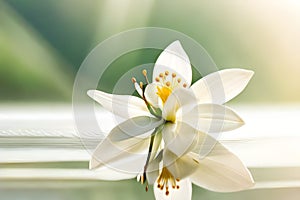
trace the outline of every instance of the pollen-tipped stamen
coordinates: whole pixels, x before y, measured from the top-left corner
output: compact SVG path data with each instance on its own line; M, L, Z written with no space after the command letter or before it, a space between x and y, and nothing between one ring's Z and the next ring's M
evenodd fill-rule
M136 78L134 77L131 78L132 83L136 83Z
M157 181L157 187L161 189L162 191L165 187L166 191L165 194L168 195L169 195L169 186L170 186L174 189L179 189L179 184L178 186L176 182L179 182L179 179L175 179L174 177L169 170L165 167L164 166Z
M147 70L145 68L142 72L142 73L145 78L147 84L149 84L149 81L147 75Z

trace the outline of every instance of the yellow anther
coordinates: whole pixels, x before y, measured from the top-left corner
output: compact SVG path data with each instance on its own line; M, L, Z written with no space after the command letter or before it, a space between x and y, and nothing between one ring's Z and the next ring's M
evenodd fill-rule
M177 81L179 84L181 82L181 78L178 78Z
M158 178L157 183L157 187L161 189L161 190L165 189L165 195L169 195L170 194L169 190L169 186L173 187L171 188L174 189L179 189L179 185L176 184L176 181L180 179L175 179L174 177L169 170L165 167L164 166Z
M140 82L139 84L141 89L143 89L143 82Z
M147 76L147 71L144 69L142 72L143 75L146 76Z
M165 75L168 76L169 75L169 71L165 71Z
M165 77L164 76L163 73L160 73L159 76L161 78Z
M168 86L168 87L172 84L169 82L170 81L166 82L166 86Z
M176 77L176 73L172 73L172 77L175 78Z
M186 88L187 86L186 82L185 84L184 82L183 87Z
M159 77L156 77L155 80L156 82L160 82L160 81Z

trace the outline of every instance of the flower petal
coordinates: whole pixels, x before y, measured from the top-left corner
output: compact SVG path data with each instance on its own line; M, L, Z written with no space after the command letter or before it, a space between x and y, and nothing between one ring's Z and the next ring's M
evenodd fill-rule
M150 83L152 84L148 84L145 89L145 93L144 94L147 101L153 106L157 108L159 107L159 96L157 94L157 88L158 84L156 83Z
M162 131L163 138L165 143L165 147L177 156L177 158L180 157L190 151L193 150L198 143L198 141L204 141L207 135L195 129L191 126L185 123L181 122L176 122L178 123L166 123L163 128Z
M184 113L188 113L196 104L197 102L196 98L192 92L190 90L182 88L183 89L178 89L173 92L168 98L163 108L162 115L165 120L175 122L176 120L176 114L179 109L181 109L181 114L184 115Z
M147 168L147 175L146 173L148 183L151 185L154 184L157 179L157 178L159 175L159 165L162 159L162 150L157 156L157 157L150 162L149 163L148 167Z
M192 85L191 88L194 93L197 97L199 103L211 103L222 104L232 99L244 90L254 73L253 71L241 69L235 68L237 69L227 69L212 73L199 80Z
M128 95L117 95L111 94L96 90L89 90L87 93L90 97L99 103L106 109L110 111L115 114L127 119L132 117L141 116L151 116L144 101L141 99L137 97Z
M179 179L181 180L189 176L196 171L198 166L196 162L188 156L186 155L179 157L172 152L165 148L163 154L163 166L167 168L175 178L175 179Z
M190 86L192 79L192 71L189 59L180 42L177 40L169 45L160 55L157 60L154 67L152 81L155 82L155 78L158 77L160 73L165 73L167 70L170 74L166 77L166 81L168 81L172 82L172 78L171 74L176 73L177 77L181 78L182 82L187 84L187 86Z
M110 139L106 138L103 142L99 144L94 152L90 161L90 169L100 168L104 166L124 173L133 173L137 174L143 170L144 165L146 161L150 139L132 138L124 141L118 142L113 143Z
M215 104L199 104L192 109L189 113L179 116L177 114L177 120L188 124L198 130L202 131L206 133L217 133L221 132L228 131L241 127L244 123L244 121L232 110L226 106Z
M140 171L145 163L146 158L148 153L147 151L150 143L150 136L153 132L154 129L164 122L164 121L153 118L142 116L144 117L137 117L127 120L114 128L109 134L96 148L92 156L90 163L90 168L95 168L107 165L112 168L126 172L136 172ZM132 163L127 163L130 159ZM132 162L134 159L136 162Z
M192 185L189 179L185 179L178 182L179 188L180 189L172 189L172 187L170 188L169 193L168 195L165 194L165 190L162 190L155 185L154 186L154 191L155 199L158 200L191 200L192 198Z
M162 124L163 124L164 120L145 116L141 116L137 117L131 118L123 122L118 125L113 129L112 130L108 136L107 140L108 139L113 142L123 141L124 140L129 139L133 137L147 138L148 137L152 134L153 129L157 128L158 127Z
M199 160L199 155L195 153L189 153L188 155L194 160L198 162L198 166L196 171L190 177L192 182L197 185L206 189L218 192L231 192L243 190L252 187L254 183L253 179L248 169L244 165L239 158L232 153L219 143L217 143L210 153L203 159Z

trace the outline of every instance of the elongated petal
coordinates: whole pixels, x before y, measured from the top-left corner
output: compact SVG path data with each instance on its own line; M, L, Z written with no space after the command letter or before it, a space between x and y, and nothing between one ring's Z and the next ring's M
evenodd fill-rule
M228 107L222 105L214 104L199 104L192 109L189 113L183 115L177 116L177 120L188 124L198 130L202 131L206 133L217 133L221 132L228 131L241 127L244 123L244 121L232 110Z
M176 42L171 43L160 55L157 60L154 67L153 74L153 82L155 82L155 78L158 77L160 73L165 73L165 71L168 71L169 73L165 80L168 81L172 82L172 78L171 74L176 72L177 78L181 78L182 82L188 84L186 85L190 86L192 79L192 71L189 59L180 42L178 41L174 41Z
M137 117L127 120L114 128L104 140L98 145L93 154L90 163L90 168L95 168L100 167L106 165L117 170L127 172L139 172L142 168L145 163L145 160L148 153L147 151L150 143L150 139L149 137L153 132L153 130L163 122L153 118L142 116L144 117ZM132 162L135 160L137 162Z
M151 116L144 101L138 97L126 95L117 95L111 94L96 90L89 90L87 93L90 97L99 103L106 109L110 111L115 114L127 119L128 118L139 116Z
M180 189L172 189L172 186L171 188L168 195L165 194L165 190L162 190L155 185L154 186L154 193L156 200L191 200L192 196L192 187L191 183L189 179L185 179L178 182L179 188Z
M150 139L148 137L147 139L133 138L120 142L111 143L113 142L107 138L100 143L94 152L90 161L90 169L99 168L105 166L114 170L126 173L135 173L137 174L142 171L147 157L147 151L150 143Z
M169 123L165 124L162 133L165 144L165 148L166 148L171 151L178 157L180 157L190 151L193 150L198 143L198 141L204 141L207 135L206 134L195 129L193 127L186 123L182 122L178 122L174 124L173 123Z
M196 171L198 166L196 162L188 156L186 155L179 157L172 152L165 148L163 154L163 166L168 168L167 169L171 172L171 174L175 177L173 178L181 180L189 176Z
M232 153L219 143L217 143L210 153L203 159L199 160L198 154L194 153L187 154L194 160L198 162L198 166L196 171L190 177L192 182L197 185L206 189L218 192L231 192L243 190L252 187L254 184L253 178L248 170L240 160L239 158Z
M196 98L192 92L190 90L182 88L183 89L178 89L171 94L168 98L163 108L162 115L165 120L175 122L176 120L176 115L178 110L180 109L181 115L185 115L184 114L189 112L196 104L197 103Z
M110 133L107 138L108 139L113 142L121 141L135 137L146 138L150 136L152 130L160 126L164 121L161 119L154 118L145 116L141 116L137 117L131 118L120 124L115 127Z
M253 71L241 69L227 69L216 72L208 75L194 83L191 88L197 97L199 103L211 103L222 104L232 99L244 90L254 73Z

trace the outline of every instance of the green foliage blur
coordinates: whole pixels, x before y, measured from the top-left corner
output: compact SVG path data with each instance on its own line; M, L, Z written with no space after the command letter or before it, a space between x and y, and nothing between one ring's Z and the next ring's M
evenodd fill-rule
M125 30L141 27L162 27L177 30L195 39L207 50L220 69L237 67L255 70L256 74L247 89L234 102L240 103L283 102L298 102L300 98L300 82L298 77L300 73L299 60L300 45L298 38L300 31L299 15L300 7L298 3L277 3L270 1L259 2L261 1L241 2L232 0L226 1L165 1L105 0L99 1L89 0L85 1L77 0L47 0L43 1L33 0L0 0L0 102L71 102L73 82L77 71L86 56L97 44L111 36ZM106 73L107 77L100 85L100 89L111 92L113 83L122 75L122 70L128 69L141 61L154 62L160 51L149 51L145 53L138 52L125 56L122 61L113 63L121 65L126 63L126 67L121 70L112 70Z

